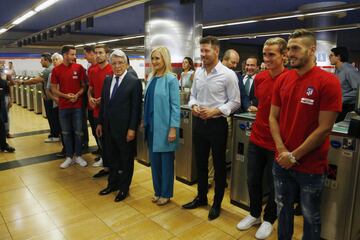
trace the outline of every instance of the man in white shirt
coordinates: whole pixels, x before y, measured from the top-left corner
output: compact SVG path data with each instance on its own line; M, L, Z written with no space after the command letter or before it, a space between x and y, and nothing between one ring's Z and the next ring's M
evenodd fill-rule
M208 159L210 150L212 151L213 161L215 172L215 194L213 204L209 212L208 219L211 220L215 219L219 216L226 183L226 165L225 161L226 155L226 146L228 130L228 124L226 118L240 107L240 95L237 76L233 71L223 65L218 59L220 48L219 40L211 35L200 39L201 58L204 65L195 72L189 104L191 107L194 118L193 129L193 137L197 167L198 183L198 196L192 201L182 206L186 209L193 209L198 207L207 205L208 179Z

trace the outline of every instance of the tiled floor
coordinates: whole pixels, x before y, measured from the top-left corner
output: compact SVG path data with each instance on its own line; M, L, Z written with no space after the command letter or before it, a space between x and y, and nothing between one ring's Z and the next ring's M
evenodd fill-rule
M80 240L101 239L105 240L116 239L132 240L137 239L154 239L158 240L167 239L217 239L221 240L232 239L253 239L256 231L255 227L243 232L237 230L235 226L248 212L230 204L228 187L223 203L221 216L216 220L209 222L207 218L209 207L192 210L183 210L181 205L193 199L196 193L196 185L191 186L175 181L175 194L170 204L160 207L150 201L153 194L150 169L136 162L134 175L129 197L119 204L114 202L115 193L107 196L100 196L96 193L106 185L106 179L95 180L90 177L99 170L90 166L85 168L74 166L64 170L60 169L61 159L47 162L6 170L0 172L0 240L16 239L42 239L46 240L59 239ZM38 156L59 151L59 144L47 144L43 143L46 134L15 138L9 140L17 150L16 154L8 154L0 153L0 162L4 162L28 157ZM24 114L28 118L27 122L34 122L40 126L37 130L32 123L30 132L46 128L46 120L39 115L29 114L19 107L14 106L12 132L16 132L18 118L16 114L20 113L20 119ZM297 218L294 239L301 239L301 218ZM92 164L94 156L87 153L84 158ZM276 232L268 239L277 239ZM209 200L213 195L212 190L209 194ZM23 126L22 131L28 129Z

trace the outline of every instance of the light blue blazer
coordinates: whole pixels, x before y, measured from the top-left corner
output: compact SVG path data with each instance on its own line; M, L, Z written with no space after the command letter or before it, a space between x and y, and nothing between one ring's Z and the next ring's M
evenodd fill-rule
M177 78L173 74L167 73L162 77L157 80L154 93L154 123L153 130L154 134L153 141L153 152L169 152L174 151L177 149L179 141L180 113L180 103L179 84ZM177 129L176 134L176 140L170 143L168 140L168 135L171 127L175 127ZM152 78L147 84L145 92L145 97L147 93L147 89L151 82Z

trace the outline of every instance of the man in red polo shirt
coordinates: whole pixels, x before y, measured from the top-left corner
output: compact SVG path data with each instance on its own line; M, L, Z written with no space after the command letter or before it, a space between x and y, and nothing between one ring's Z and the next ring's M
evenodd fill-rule
M271 104L272 89L277 78L287 70L284 66L284 61L286 57L287 43L284 39L277 37L268 39L264 44L263 51L263 57L267 70L257 74L254 81L254 86L255 96L258 101L256 119L253 125L248 151L248 167L247 171L248 177L248 187L250 199L250 214L239 222L237 226L238 230L247 230L253 225L261 223L261 218L263 195L263 191L262 187L263 181L263 175L270 178L265 180L269 185L270 192L267 204L264 211L263 221L255 236L258 239L267 239L271 234L273 229L272 225L276 219L276 204L274 200L274 188L272 174L272 168L275 152L275 144L272 139L269 127L269 116Z
M335 75L324 71L314 65L316 46L316 39L313 33L300 28L290 35L288 42L288 58L293 69L279 77L274 87L269 121L272 136L276 145L276 156L273 168L275 191L275 198L277 203L278 221L278 239L291 239L293 232L293 207L296 196L300 190L300 201L304 218L303 239L309 240L320 239L321 228L320 211L321 195L325 178L325 173L328 164L327 157L329 146L329 135L338 114L341 110L342 101L340 82Z
M93 116L94 120L93 122L95 129L98 123L102 90L104 81L107 76L112 76L113 74L112 68L108 61L109 54L110 50L105 44L99 44L95 46L95 51L97 64L95 68L91 69L88 73L89 81L89 88L88 93L89 103L93 110ZM100 171L92 177L96 178L106 176L109 172L109 164L106 157L104 157L103 152L104 152L102 148L104 147L100 138L96 138L100 148L100 154L101 156L99 160L92 165L96 167L100 166L104 166L104 169L100 170Z
M88 163L81 157L82 129L82 101L81 97L84 89L85 71L81 65L73 62L76 58L76 50L74 46L66 45L62 47L63 63L54 68L51 75L51 90L55 96L59 97L59 118L62 130L62 135L64 140L66 155L66 160L59 166L62 168L66 168L75 162L84 168Z

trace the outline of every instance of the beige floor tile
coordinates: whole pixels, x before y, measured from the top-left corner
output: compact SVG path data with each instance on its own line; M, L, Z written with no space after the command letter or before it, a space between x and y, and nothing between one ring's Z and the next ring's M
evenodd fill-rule
M60 190L55 192L47 194L35 196L38 201L39 201L41 206L46 210L49 210L54 209L58 207L68 205L74 203L78 201L71 193L65 190Z
M26 217L44 212L44 210L40 205L37 200L33 198L28 198L30 199L25 199L24 201L13 204L0 206L0 211L5 221L5 222L9 222Z
M146 189L140 185L138 184L134 184L136 185L131 186L129 192L129 196L123 201L127 203L138 199L140 198L147 197L151 198L153 196L153 192L150 191Z
M206 222L197 225L197 226L184 232L178 236L179 239L184 240L200 240L217 239L226 240L230 239L234 239L233 237L227 234L210 224Z
M52 230L55 230L56 228L55 224L54 224L46 213L41 213L31 216L27 217L8 223L9 232L10 232L14 240L23 239L27 239L31 237L39 235L44 234Z
M118 232L118 233L123 239L128 240L138 240L142 239L151 240L160 240L158 239L165 240L174 237L171 233L167 231L163 228L154 222L150 220L147 219L125 228Z
M5 221L0 211L0 225L5 224Z
M133 179L132 181L134 184L139 183L146 181L151 180L151 172L146 169L141 169L134 171Z
M187 230L192 228L196 228L197 225L204 221L204 220L197 217L185 210L180 208L175 208L170 210L151 218L154 222L158 223L159 225L172 233L177 236L181 233Z
M222 207L220 216L216 219L215 220L208 222L211 224L215 226L226 233L230 234L231 235L236 238L240 237L243 233L236 229L236 226L238 223L243 217L242 215L239 215L227 210Z
M0 206L1 206L18 203L19 202L23 202L34 197L32 195L31 193L27 188L23 187L24 188L20 188L0 193Z
M141 198L127 203L141 213L149 217L155 216L159 214L167 211L173 208L178 207L176 204L171 202L163 206L159 206L156 204L152 203L150 195L149 197L147 197Z
M98 240L122 240L122 239L119 235L114 233L115 234L111 234L97 239Z
M87 208L85 206L78 202L72 202L68 204L48 211L48 214L50 217L58 227L66 226L69 225L86 220L93 217L94 216L92 212Z
M5 224L0 224L0 239L3 240L10 240L12 239L7 227Z
M47 181L45 182L38 183L32 184L27 184L28 189L31 191L34 196L53 193L64 189L61 185L54 181Z
M46 233L32 237L28 240L65 240L65 237L63 235L59 230L55 229L55 230L50 231Z
M67 239L81 240L100 239L109 235L113 233L109 227L104 223L96 217L93 217L86 220L70 225L60 228L60 230L64 235Z

